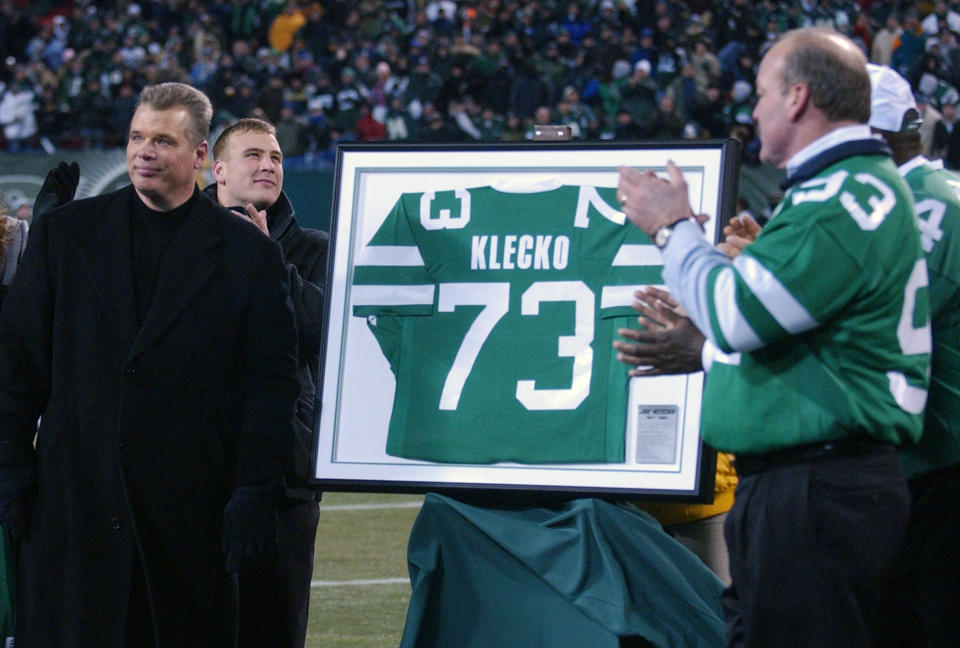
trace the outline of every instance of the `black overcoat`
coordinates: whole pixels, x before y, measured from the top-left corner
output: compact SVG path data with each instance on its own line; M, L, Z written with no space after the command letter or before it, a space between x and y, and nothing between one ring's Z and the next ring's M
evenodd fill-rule
M290 448L292 414L298 391L295 326L278 245L204 196L198 197L168 249L157 280L154 298L141 327L137 326L132 272L129 213L133 189L128 187L110 194L71 203L34 223L24 260L0 317L0 483L18 479L16 467L35 461L38 487L22 546L18 578L17 648L122 647L133 565L142 564L160 648L233 646L236 620L235 578L226 573L221 546L222 513L234 487L278 479Z

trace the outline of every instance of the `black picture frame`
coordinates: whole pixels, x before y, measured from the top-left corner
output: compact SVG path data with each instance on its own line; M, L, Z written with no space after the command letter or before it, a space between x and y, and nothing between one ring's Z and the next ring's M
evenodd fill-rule
M652 170L664 176L666 162L671 159L684 171L694 212L708 214L704 236L715 244L734 211L741 148L735 140L687 140L660 142L624 143L534 142L455 145L400 144L346 144L338 147L333 193L326 308L317 395L319 413L315 422L313 486L327 490L520 496L524 493L553 497L641 498L701 502L712 501L716 454L699 440L699 416L704 374L631 379L632 393L625 412L624 462L549 463L508 461L494 463L413 459L389 455L386 451L396 380L364 317L354 313L367 287L354 285L370 240L401 195L509 183L550 183L585 187L616 188L620 165ZM669 449L670 429L675 434L673 455L662 453L652 462L637 437L657 438ZM643 251L660 256L652 243ZM593 351L614 354L613 348Z

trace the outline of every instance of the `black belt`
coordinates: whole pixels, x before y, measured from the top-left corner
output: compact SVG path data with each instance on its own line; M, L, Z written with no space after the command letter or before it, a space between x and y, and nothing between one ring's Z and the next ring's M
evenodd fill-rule
M735 468L739 476L752 475L774 467L821 461L827 459L848 457L860 457L884 454L893 454L897 448L891 443L867 437L858 436L838 439L821 443L802 445L761 454L737 454L734 460Z

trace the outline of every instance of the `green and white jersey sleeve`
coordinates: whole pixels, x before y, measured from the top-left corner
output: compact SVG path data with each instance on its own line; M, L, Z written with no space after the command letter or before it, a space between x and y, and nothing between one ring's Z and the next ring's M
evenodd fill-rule
M933 341L930 388L925 415L923 435L918 443L905 445L901 454L905 470L910 477L935 469L960 463L960 230L960 176L942 168L942 163L933 163L921 157L902 165L900 170L913 194L923 250L927 258Z
M660 251L617 210L614 188L563 186L547 191L512 193L487 187L403 194L362 252L353 274L353 315L365 317L397 379L386 452L395 456L444 462L479 463L510 461L525 463L623 462L627 375L610 348L617 328L635 324L631 293L641 284L662 284Z
M701 328L726 355L715 359L706 384L702 437L717 449L738 453L756 453L853 435L867 435L900 444L918 438L926 395L930 342L927 270L914 220L912 198L888 157L860 155L844 159L790 190L759 237L732 264L713 262L699 274L700 288L696 297L683 300ZM696 265L694 254L673 265L668 245L665 277L670 288L679 285L684 266Z

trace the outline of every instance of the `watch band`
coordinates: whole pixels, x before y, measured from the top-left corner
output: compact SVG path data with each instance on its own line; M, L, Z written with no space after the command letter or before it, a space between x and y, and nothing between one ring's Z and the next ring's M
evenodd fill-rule
M663 249L669 241L675 227L680 223L688 220L696 223L696 220L691 216L689 216L659 228L654 234L653 238L653 242L659 249Z

